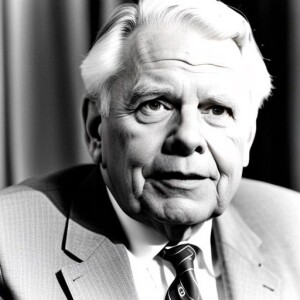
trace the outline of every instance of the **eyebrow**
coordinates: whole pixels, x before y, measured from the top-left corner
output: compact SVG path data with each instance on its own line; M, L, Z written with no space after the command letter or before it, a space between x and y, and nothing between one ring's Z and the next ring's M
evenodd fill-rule
M222 93L218 94L217 93L213 93L207 97L206 101L211 101L217 105L223 105L232 107L236 107L237 104L235 100L231 97L227 95Z
M172 94L172 89L164 85L165 86L163 86L159 84L155 84L155 86L150 85L148 86L142 85L144 86L137 86L132 89L134 90L132 90L129 98L130 104L134 105L140 98L147 97L164 95L167 96Z

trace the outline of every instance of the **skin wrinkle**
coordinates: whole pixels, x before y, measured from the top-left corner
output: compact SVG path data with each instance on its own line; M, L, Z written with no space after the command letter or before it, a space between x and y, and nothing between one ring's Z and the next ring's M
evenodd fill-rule
M142 26L134 31L126 42L125 49L128 48L132 40L136 39L135 47L131 48L129 52L130 58L131 61L135 61L146 64L164 60L176 60L184 62L189 65L196 66L204 63L191 62L190 52L192 51L187 50L182 52L187 59L176 58L176 50L173 54L174 57L170 59L169 57L164 57L158 60L152 59L158 54L162 54L166 51L161 49L159 50L155 49L156 40L154 36L150 40L153 44L150 44L150 49L144 46L148 43L149 47L149 41L143 33L147 31L150 25L146 26ZM171 31L175 29L173 28L178 26L178 30L183 30L185 33L185 38L191 36L191 31L196 31L202 38L206 35L200 33L197 27L194 28L190 26L183 26L179 23L177 26L172 23L172 27L168 26L164 27L163 31ZM221 40L227 43L225 45L227 48L229 44L234 45L240 54L240 50L238 46L233 40L229 39ZM212 39L207 39L210 43L215 43L219 41ZM160 33L159 25L155 31ZM197 56L192 58L193 60L201 58ZM221 63L215 66L221 66ZM239 57L239 61L243 58ZM221 62L224 64L224 61ZM178 40L176 43L178 44Z
M237 186L241 174L243 155L248 152L249 146L243 138L247 126L242 125L243 117L233 121L230 127L215 126L209 122L217 121L228 116L211 116L211 111L207 116L199 113L204 107L224 103L230 106L229 99L234 103L241 101L248 102L240 74L241 66L237 65L236 55L240 55L234 43L230 43L223 49L224 43L219 41L216 45L210 41L200 39L201 42L194 42L197 32L193 32L192 36L185 38L185 32L174 29L188 47L194 50L189 61L185 56L184 45L178 49L178 56L173 57L173 44L169 42L173 32L163 32L156 44L150 42L158 37L150 30L143 33L145 44L135 47L136 40L132 38L125 51L128 55L125 61L125 70L113 90L113 97L119 101L112 101L109 118L103 118L102 146L104 150L109 146L109 151L104 151L104 166L101 170L105 181L123 211L133 218L155 228L166 235L169 240L179 240L187 237L191 231L191 224L197 224L221 213L227 205ZM140 105L146 99L136 99L136 103L132 104L132 93L139 91L145 94L156 89L161 94L168 89L170 93L168 100L175 108L170 111L164 111L165 119L154 122L145 116L145 123L140 123L136 117L135 105ZM147 179L160 170L167 172L195 173L206 178L197 181L189 180L164 180ZM219 61L219 56L214 52L202 52L204 43L208 49L217 45L225 58L225 65L220 67L214 60ZM192 66L196 52L204 62L201 66ZM161 51L152 51L155 47L162 48L169 54L169 59L161 58ZM138 54L138 49L149 50L150 55ZM145 63L145 57L152 59L152 63ZM234 154L235 161L227 159ZM131 60L137 54L138 60ZM240 114L239 109L233 109ZM199 151L200 147L206 151ZM232 61L232 65L227 66Z
M226 182L229 182L229 174L228 174L222 170L218 163L218 161L220 160L216 159L215 154L216 156L214 149L210 144L208 141L207 145L209 149L209 150L212 154L216 163L216 165L218 172L219 176L221 176L220 174L224 174L222 175L224 179L224 177L227 178ZM216 179L216 186L217 200L218 206L222 209L226 209L224 208L223 207L223 203L222 205L221 197L219 194L219 190L223 190L217 185L221 184L222 182L220 183L220 179L219 177L217 181ZM213 214L212 217L216 216L218 216Z
M155 81L155 83L151 85L150 86L149 81L147 86L142 86L136 85L132 90L131 96L128 105L129 109L134 109L137 104L140 100L140 98L144 98L152 96L156 96L158 97L162 95L166 96L166 98L171 98L171 95L174 94L171 87L161 85L159 88L156 87L162 84L157 81ZM221 100L226 98L225 94L217 94L213 95L209 95L208 98L209 100L215 102L216 104L223 105L225 100ZM236 122L236 107L234 106L234 102L231 101L231 99L226 99L227 105L229 104L233 113L233 118ZM198 99L202 96L198 95Z
M138 58L138 62L145 64L149 63L153 63L165 60L174 60L181 61L189 65L194 66L205 64L207 65L211 64L212 65L228 67L232 67L232 63L234 63L236 67L242 60L241 54L238 47L234 41L230 40L223 40L223 46L221 51L216 47L212 49L211 45L209 50L220 54L220 57L223 59L218 64L208 61L203 62L203 60L201 56L195 54L191 55L193 53L193 49L182 49L179 45L180 53L180 58L178 55L178 44L180 44L177 40L175 45L174 43L174 47L171 51L172 58L170 58L170 50L162 49L155 49L156 40L158 35L162 33L155 32L155 36L151 39L147 40L138 30L135 34L137 35L137 38L141 40L138 44L139 46L143 43L148 43L150 48L143 51L139 51L141 47L137 47L133 48L131 54L134 62L136 55ZM226 60L226 57L222 56L223 51L226 51L227 48L232 46L236 49L237 55L236 61L228 63ZM190 39L191 34L191 30L185 30L185 39ZM210 44L215 45L218 41L211 39L207 40ZM205 51L208 45L204 44L201 46L203 47L202 51ZM174 38L169 41L173 44ZM165 28L163 31L167 31L169 29ZM162 58L155 58L160 55Z
M207 70L206 72L203 70L198 70L194 72L193 70L196 69L185 68L183 67L184 71L186 69L190 72L197 73L207 73ZM138 90L144 90L140 88L138 89L136 87L136 85L133 89L134 92L132 92L137 94L137 93ZM219 67L227 70L231 70L226 67L221 67L221 66ZM154 83L160 85L159 80L159 79L158 77L157 82ZM211 66L213 65L204 64L202 66ZM168 61L177 61L172 59L171 59ZM147 88L148 87L144 87L145 92ZM171 88L167 88L171 91L173 89ZM212 69L211 73L214 74L213 70ZM216 98L217 98L217 96L213 96ZM219 97L222 98L222 95ZM137 91L136 92L135 90L136 89ZM131 96L130 99L132 98ZM164 61L166 61L165 59ZM137 80L138 82L138 79Z
M226 67L221 65L210 63L193 63L183 59L179 59L171 58L170 59L164 58L165 59L160 59L149 61L145 61L142 63L147 64L152 64L156 62L173 61L181 62L185 64L185 65L194 66L192 67L201 66L211 66L223 68L227 68ZM197 71L192 71L191 69L191 72L193 72L197 73ZM187 66L182 66L183 68ZM198 72L201 73L201 71Z
M164 49L163 51L156 51L148 54L147 56L149 57L148 60L144 58L142 60L140 57L140 62L141 62L145 65L149 64L153 64L161 62L167 62L172 61L180 63L183 63L182 67L197 73L197 70L196 68L190 69L187 67L190 66L194 67L201 66L210 66L222 68L229 68L229 66L223 65L217 63L207 62L200 62L195 61L193 62L188 60L188 56L188 53L186 56L187 58L179 58L175 57L176 55L172 58L168 58L166 57L159 59L153 59L153 56L158 55L161 53L165 53ZM199 72L201 73L201 69L200 71Z

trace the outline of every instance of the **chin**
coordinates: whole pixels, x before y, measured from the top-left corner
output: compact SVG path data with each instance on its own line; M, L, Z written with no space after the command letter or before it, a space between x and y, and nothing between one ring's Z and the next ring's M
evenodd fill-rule
M166 226L176 226L189 227L197 224L202 223L208 220L212 217L212 211L208 208L198 208L196 209L192 207L182 207L164 206L162 211L151 212L147 214L151 218L153 222L165 225Z

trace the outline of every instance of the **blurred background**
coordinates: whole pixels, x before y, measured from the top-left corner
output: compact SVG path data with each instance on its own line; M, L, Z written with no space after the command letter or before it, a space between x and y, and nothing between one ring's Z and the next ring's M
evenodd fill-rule
M97 32L110 13L118 4L129 1L115 0L0 0L0 188L20 181L28 177L39 176L79 163L86 163L91 161L85 148L80 113L82 96L84 92L79 71L80 63L95 39ZM273 75L275 89L272 96L261 111L258 120L258 132L251 153L251 162L244 172L245 177L266 181L300 191L300 18L300 2L296 0L224 0L223 2L236 8L246 15L252 26L256 40L266 61L269 71Z

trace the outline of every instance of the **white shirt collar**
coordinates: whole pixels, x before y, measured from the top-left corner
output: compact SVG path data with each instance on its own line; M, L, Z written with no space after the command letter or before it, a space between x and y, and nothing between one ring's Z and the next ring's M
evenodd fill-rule
M148 260L153 259L166 245L169 242L165 236L154 229L129 217L120 207L108 188L107 189L110 200L117 215L124 231L129 241L129 245L130 249L128 249L137 259ZM210 273L214 275L213 268L211 250L211 243L212 221L211 219L201 224L197 225L193 227L191 237L186 241L200 248L201 249L205 265Z

